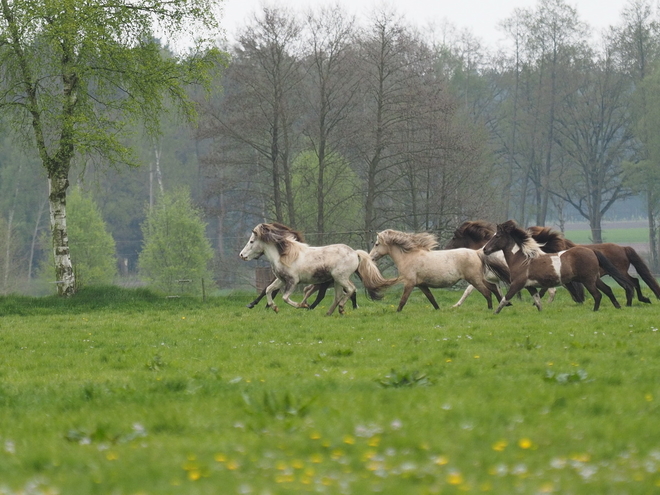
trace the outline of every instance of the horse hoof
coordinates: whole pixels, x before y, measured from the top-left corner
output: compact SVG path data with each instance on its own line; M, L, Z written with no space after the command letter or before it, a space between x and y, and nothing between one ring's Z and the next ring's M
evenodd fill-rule
M278 313L279 312L279 308L277 306L273 305L272 308L273 309L275 313Z
M255 306L251 303L249 304L247 304L246 307L250 309L253 309L254 307Z
M310 306L306 303L301 303L299 307L303 309L310 309Z

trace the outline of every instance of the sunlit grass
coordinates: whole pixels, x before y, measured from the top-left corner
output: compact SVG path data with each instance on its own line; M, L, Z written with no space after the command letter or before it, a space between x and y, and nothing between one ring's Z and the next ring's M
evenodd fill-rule
M539 314L527 297L494 316L476 293L459 309L450 309L461 293L435 290L441 309L436 312L417 290L401 314L395 311L401 288L394 288L382 302L369 302L360 294L360 308L341 316L325 317L323 307L311 312L282 305L280 313L244 308L252 293L208 300L166 300L145 292L90 292L66 303L56 299L0 298L0 489L8 493L220 493L284 494L297 493L654 493L660 484L660 383L658 377L660 302L616 310L605 300L599 312L591 312L591 302L576 306L563 292Z

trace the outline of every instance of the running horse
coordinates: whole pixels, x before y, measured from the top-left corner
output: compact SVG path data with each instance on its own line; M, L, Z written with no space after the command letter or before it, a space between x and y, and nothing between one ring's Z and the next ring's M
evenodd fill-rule
M621 308L610 287L600 279L600 269L604 270L625 288L632 286L604 255L587 247L576 246L559 253L545 253L529 232L519 227L512 219L497 226L497 231L484 247L484 253L491 254L502 249L511 273L511 286L495 311L496 315L522 288L528 288L534 299L534 303L540 312L542 308L537 288L546 288L555 287L571 282L578 282L583 284L594 299L594 311L598 311L602 297L601 290L608 296L615 308Z
M492 223L482 220L476 220L472 221L465 221L455 230L452 237L445 245L445 249L467 248L470 249L481 249L494 235L496 231L496 225ZM580 303L584 302L584 291L578 284L570 284L566 287L569 292L575 301ZM475 288L470 285L466 289L460 300L454 305L459 307ZM504 277L500 270L495 270L495 273L506 285L511 283L507 272ZM553 302L556 292L555 288L548 289L549 294L549 302ZM498 251L486 259L487 266L492 256L502 252ZM541 296L546 292L543 289Z
M309 307L310 310L314 309L324 298L328 288L333 284L332 279L321 284L311 285L306 286L303 290L304 296L303 300L300 304L306 303L307 300L313 293L318 291L317 297ZM273 222L274 225L283 230L289 231L293 239L303 243L305 242L303 234L283 224L277 222ZM277 277L273 277L268 284L253 301L252 301L246 306L250 309L254 308L266 295L267 287L275 281ZM357 294L356 292L351 296L351 300L353 309L358 309L357 298ZM272 297L275 297L280 289L273 291Z
M390 229L378 233L376 241L370 253L372 260L376 261L387 254L391 257L399 273L399 280L404 281L404 290L397 311L402 311L413 289L418 286L436 310L440 308L429 288L451 287L460 280L465 280L476 288L487 300L489 309L492 309L492 293L499 299L500 295L497 286L486 279L486 268L483 261L484 257L482 252L469 249L433 250L438 244L435 236L429 233L406 233Z
M285 302L297 308L308 307L306 303L298 303L289 298L299 283L320 284L333 280L335 289L335 298L327 313L330 316L338 306L340 314L344 314L344 305L356 289L349 276L357 272L372 299L382 299L382 291L396 283L396 279L385 279L367 253L361 250L355 250L343 244L313 247L292 238L290 230L284 229L278 224L261 223L255 227L247 243L238 255L244 260L256 259L264 254L269 261L276 279L266 290L267 306L277 312L278 308L273 301L272 294L276 289L284 288L282 296Z
M626 305L631 306L635 291L640 302L651 303L650 299L643 295L639 280L628 273L631 265L635 268L636 272L660 300L660 286L639 254L631 246L622 246L612 243L602 243L600 244L588 244L583 246L603 254L618 270L631 287L626 289ZM542 249L546 252L558 252L576 246L574 242L567 239L559 232L547 227L534 226L528 229L537 241L542 245ZM601 276L605 273L601 268Z

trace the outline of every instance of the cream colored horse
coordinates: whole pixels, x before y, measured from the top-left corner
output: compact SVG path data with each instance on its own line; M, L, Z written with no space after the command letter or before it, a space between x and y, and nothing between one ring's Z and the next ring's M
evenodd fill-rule
M240 253L242 260L252 260L265 254L277 279L266 288L267 305L277 312L279 308L273 303L272 292L283 287L283 300L296 308L309 306L305 303L296 303L290 297L298 283L321 284L330 280L334 281L335 298L327 313L330 316L338 306L340 313L344 314L344 305L356 289L349 277L357 271L371 299L382 299L381 291L396 283L396 279L388 280L382 277L376 265L365 251L355 250L344 244L339 244L317 247L313 247L292 238L289 230L283 229L280 225L263 223L255 227L248 242Z
M406 303L413 289L418 286L436 310L440 308L429 288L443 288L452 286L461 280L465 280L476 288L487 300L488 308L492 310L492 293L500 300L501 296L496 285L488 281L485 276L486 270L483 252L464 248L445 250L434 250L438 245L435 236L429 233L406 233L389 229L378 233L376 242L370 253L372 260L376 261L387 254L391 257L399 273L399 280L404 282L404 290L397 311L401 311Z

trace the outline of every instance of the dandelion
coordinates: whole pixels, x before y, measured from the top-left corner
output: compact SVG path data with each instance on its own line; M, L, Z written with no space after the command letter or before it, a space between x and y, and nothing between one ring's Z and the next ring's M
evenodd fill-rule
M434 462L437 465L442 466L448 464L449 461L447 457L443 455L441 455L436 458Z
M323 457L321 454L317 453L310 455L310 461L313 463L318 464L323 462Z
M492 449L499 452L503 451L508 445L508 442L505 440L499 440L492 445Z
M645 400L649 402L653 401L653 397L652 394L648 393L646 394L645 395Z
M235 470L239 468L240 466L236 461L232 460L233 461L229 461L226 465L227 469L231 470Z
M315 440L317 440L321 438L321 434L319 432L315 431L310 434L310 439Z
M119 458L118 453L117 453L113 451L109 451L106 456L107 460L114 461L112 460L116 460Z
M196 481L200 479L201 477L201 472L198 470L191 470L189 471L188 472L188 479L192 481Z
M368 444L368 446L372 447L376 447L379 446L380 442L380 437L376 436L369 439Z
M225 454L220 453L216 453L214 457L215 461L220 462L224 462L226 461L226 457Z
M351 445L355 444L355 439L353 436L349 435L345 435L343 439L343 442L346 444Z
M292 467L295 469L301 469L304 467L304 463L300 460L294 460L292 463Z
M336 460L343 456L343 451L339 449L334 449L331 454L331 458L334 460Z
M518 444L520 448L525 449L530 449L533 445L531 440L527 438L523 438L519 440Z
M460 485L464 483L463 477L460 472L454 471L447 475L447 482L451 485Z

